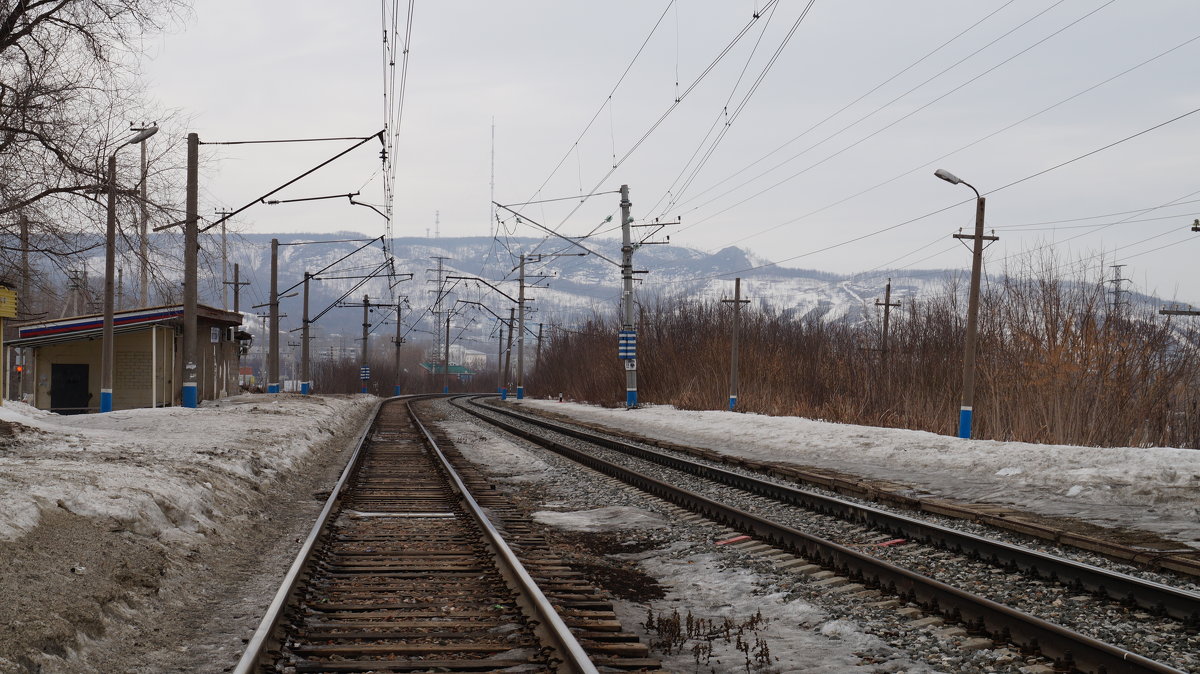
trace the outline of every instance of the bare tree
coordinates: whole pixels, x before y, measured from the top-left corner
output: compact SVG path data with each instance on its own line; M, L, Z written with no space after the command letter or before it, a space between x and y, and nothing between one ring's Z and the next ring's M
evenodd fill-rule
M114 151L132 121L165 119L168 114L153 112L137 80L138 53L145 35L162 30L185 10L184 0L8 0L0 3L0 273L12 277L24 244L19 240L18 219L23 216L30 224L28 247L61 272L81 266L80 256L103 246L96 233L102 220L107 156ZM150 208L162 220L173 217L171 165L166 152L178 149L160 139L150 160ZM122 162L117 182L125 198L137 198L135 188L141 179L139 161ZM49 277L33 275L31 291L54 294Z

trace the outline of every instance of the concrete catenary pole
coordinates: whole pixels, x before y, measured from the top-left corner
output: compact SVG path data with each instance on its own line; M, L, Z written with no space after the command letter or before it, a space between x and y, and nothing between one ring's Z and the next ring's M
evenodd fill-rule
M29 222L26 214L23 210L19 215L20 238L21 244L21 277L19 291L18 306L20 310L18 314L22 318L33 312L33 305L30 295L31 271L29 257L30 246L29 237ZM23 399L27 391L27 382L31 382L32 378L28 372L28 364L24 355L26 351L22 349L22 353L18 362L17 382L18 398Z
M959 419L958 437L969 440L972 436L974 385L978 309L981 279L982 259L984 241L996 241L998 236L984 236L985 199L974 186L943 169L936 169L935 176L952 184L962 184L968 186L976 194L977 200L975 227L973 235L955 234L953 238L972 240L972 271L968 305L968 320L963 363L963 383Z
M198 403L197 376L198 351L197 329L198 279L197 271L198 241L198 153L199 139L197 133L189 133L187 139L187 168L184 247L184 320L183 353L184 371L181 397L183 407L195 408Z
M498 318L499 329L498 340L497 369L497 390L498 394L503 395L504 384L503 369L504 346L505 338L505 327L503 319Z
M736 407L739 393L739 354L740 314L742 305L749 302L741 299L740 284L741 278L735 278L735 296L732 301L733 311L731 350L730 388L729 397L729 410L733 411ZM728 299L723 301L730 302Z
M310 342L309 295L311 275L305 270L303 277L303 299L301 337L301 394L306 395L311 394L310 357L311 340ZM236 278L236 266L235 268L235 280Z
M105 271L103 308L101 373L99 411L103 413L113 411L113 395L112 388L114 361L113 329L114 317L114 285L116 210L116 157L115 153L108 157L107 172L107 190L108 194L107 213Z
M540 356L542 351L543 337L543 324L539 323L538 328L535 358L535 362L534 366L535 370L540 366Z
M511 369L511 362L513 335L515 328L515 308L510 308L510 317L507 322L508 328L508 333L505 350L504 361L504 372L503 381L502 398L506 397L509 386Z
M889 360L890 311L892 307L898 307L901 303L891 301L891 279L889 278L885 287L885 297L882 303L876 300L876 306L883 306L884 309L881 342L881 359L884 371L886 371Z
M278 285L278 253L279 241L274 237L271 241L271 269L269 307L270 325L268 339L268 393L277 393L281 392L280 381L279 352L279 308Z
M636 346L635 311L633 293L633 254L634 248L632 241L629 190L628 185L622 185L620 189L621 200L620 205L621 210L622 242L623 314L622 333L631 338ZM638 405L636 358L626 359L626 404L629 409Z
M401 395L402 389L402 381L401 358L402 346L404 342L402 327L402 302L398 301L396 304L396 332L394 340L394 390L393 395Z
M233 282L234 290L233 312L240 314L240 286L249 284L240 282L240 265L237 263L234 264L234 278Z
M142 307L149 306L149 218L148 195L148 171L147 148L146 143L140 143L140 177L139 240L139 302Z
M369 316L370 304L368 295L364 295L363 300L362 346L360 368L360 373L365 373L368 367L369 325ZM361 388L361 393L366 394L368 391L368 379L359 374L362 381Z
M517 337L517 390L516 395L518 400L524 399L524 374L525 312L525 268L526 256L523 252L520 256L519 269L518 314Z
M975 227L972 246L972 261L971 284L969 292L966 341L964 349L962 399L961 397L958 437L969 440L972 436L973 422L973 406L975 383L975 369L977 337L978 310L981 280L982 257L985 237L984 230L985 198L977 195L977 207Z
M449 393L449 368L450 360L449 356L450 350L450 332L452 311L446 310L444 355L443 364L443 393Z

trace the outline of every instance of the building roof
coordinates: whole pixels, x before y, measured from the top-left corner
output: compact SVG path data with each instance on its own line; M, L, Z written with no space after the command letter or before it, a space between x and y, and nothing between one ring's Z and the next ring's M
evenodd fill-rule
M10 346L27 347L72 341L99 338L103 329L103 314L89 314L22 326L18 330L19 338L10 342ZM145 329L153 325L176 324L182 321L183 305L169 305L114 312L113 334ZM204 305L197 305L197 315L214 322L236 326L241 324L241 315Z

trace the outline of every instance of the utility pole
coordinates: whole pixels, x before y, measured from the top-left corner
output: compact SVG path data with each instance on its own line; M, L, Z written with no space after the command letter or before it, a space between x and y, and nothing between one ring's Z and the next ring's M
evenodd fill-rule
M230 284L228 280L227 232L226 225L228 218L234 212L226 210L216 210L215 214L221 217L221 248L222 270L222 307L225 311L229 309L228 294L228 287Z
M305 270L303 277L303 300L301 338L301 395L309 395L311 391L310 364L310 346L309 291L311 275Z
M25 317L32 313L32 303L29 295L30 289L31 273L29 259L29 221L23 209L19 215L19 221L21 245L21 277L19 289L18 307L24 307L24 311L20 312L17 316ZM23 399L26 392L26 382L31 380L26 377L26 350L21 348L17 370L17 383L18 399Z
M505 325L503 319L498 319L499 332L498 337L497 374L497 389L498 393L503 399L504 395L504 388L503 363L505 336Z
M33 313L29 294L30 290L31 272L29 257L30 248L29 237L29 222L25 212L21 211L19 215L19 221L21 245L21 275L19 305L23 304L25 308L24 314Z
M535 358L535 364L534 368L535 372L540 365L540 355L542 351L543 324L539 323L538 325L537 340Z
M195 408L198 403L197 376L198 349L197 338L197 314L198 292L197 264L198 248L198 134L193 132L187 135L187 172L184 250L184 324L183 349L184 373L182 387L182 403L184 407Z
M885 298L882 303L878 300L875 301L875 306L884 306L884 310L881 345L881 357L884 371L886 371L889 358L889 334L890 312L891 307L900 307L900 302L891 303L891 279L889 278L885 287Z
M972 240L972 269L968 305L968 319L964 360L963 385L959 421L959 437L965 439L972 438L974 385L977 333L978 310L981 280L982 256L985 241L996 241L998 237L984 235L985 198L977 195L977 208L974 235L954 234L953 238Z
M506 345L504 361L504 382L501 394L502 399L506 399L507 395L509 380L510 382L512 344L513 340L513 333L515 329L515 308L510 308L510 317L508 321L509 330Z
M398 300L396 304L396 333L394 339L394 347L395 353L394 360L395 376L394 391L393 395L397 396L401 395L402 388L401 363L401 356L402 346L404 342L402 328L402 301Z
M519 271L518 314L518 323L517 327L518 335L517 340L518 344L517 381L517 399L521 401L524 397L524 347L525 329L524 325L525 309L525 272L526 254L520 253Z
M633 277L633 247L631 230L632 220L630 214L629 185L621 185L620 190L620 197L622 240L623 320L619 338L619 358L625 360L626 380L626 406L631 409L637 405L636 337L637 333L634 320Z
M368 362L369 330L369 318L370 304L368 295L364 295L363 300L362 348L360 368L360 379L362 380L361 393L365 394L368 392L369 370Z
M435 364L442 351L442 318L445 278L444 261L451 258L440 256L434 256L430 259L436 260L437 265L436 269L427 269L426 272L437 272L436 284L434 305L431 310L434 320L434 349L430 362Z
M140 143L140 196L139 219L139 302L142 307L149 306L149 247L148 243L149 235L148 182L148 164L146 143ZM148 127L131 129L137 131L145 131Z
M736 407L739 388L738 372L740 315L742 305L749 303L749 300L741 300L740 278L735 278L735 296L733 300L721 300L726 303L733 303L733 317L730 386L729 395L729 410L733 411Z
M445 325L445 341L443 367L443 394L449 393L449 365L450 361L449 357L450 347L450 332L452 312L447 311Z
M279 351L279 308L278 285L278 253L279 241L274 237L271 241L271 269L269 302L270 322L270 331L268 337L268 393L280 393Z
M241 286L249 286L250 282L240 282L240 265L237 263L234 264L234 273L232 282L226 282L227 285L232 285L234 289L234 295L233 312L240 314L240 290Z

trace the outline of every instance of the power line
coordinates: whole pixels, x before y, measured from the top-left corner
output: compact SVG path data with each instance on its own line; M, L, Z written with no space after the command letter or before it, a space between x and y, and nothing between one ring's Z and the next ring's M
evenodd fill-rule
M1009 0L1005 4L991 12L907 66L881 82L863 94L805 130L771 151L706 189L705 193L736 177L780 151L855 105L934 55L1013 3L1016 0ZM961 59L959 63L966 59Z
M662 114L624 154L613 165L590 191L597 191L612 175L663 123L671 114L688 96L716 67L748 32L761 17L761 12L754 14L752 19L742 27L709 64L691 83L667 108ZM556 232L575 214L582 205L583 201L567 214L552 230ZM765 10L775 5L779 0L769 0L762 10ZM536 245L532 252L538 249Z
M975 198L969 198L913 218L817 249L768 263L730 272L665 283L678 283L719 278L781 264L842 247L928 218L964 204L974 202ZM985 196L994 194L1101 152L1112 148L1200 112L1199 107L1160 123L1132 134L1093 150L983 193ZM1189 194L1157 207L1147 208L1145 212L1168 206L1194 195L1200 192L1198 190ZM806 216L801 216L776 227L796 221Z
M889 123L799 171L717 212L692 222L687 228L694 227L773 190L816 168L884 132L975 82L1084 20L1116 1L1110 0L1104 4L1092 10L1052 33L980 73L968 78L956 86L926 103L910 111ZM798 153L786 160L733 188L685 212L690 213L714 202L782 167L841 134L920 87L949 70L948 68L921 84ZM1019 26L1023 26L1053 8L1052 6ZM1060 0L1055 6L1066 0Z

